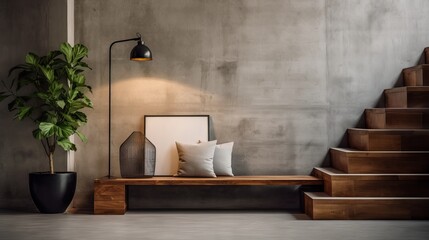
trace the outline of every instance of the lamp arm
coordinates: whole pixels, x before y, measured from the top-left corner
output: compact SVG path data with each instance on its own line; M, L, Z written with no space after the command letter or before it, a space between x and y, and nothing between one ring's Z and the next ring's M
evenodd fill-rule
M108 161L109 159L108 168L108 178L111 178L111 114L111 102L112 98L111 95L111 82L112 84L111 77L111 54L112 48L114 44L123 42L132 41L141 41L141 36L139 36L139 37L121 40L118 40L111 43L109 49L109 87L108 91L109 101L109 107L108 112L109 116L108 123L109 127L108 134Z

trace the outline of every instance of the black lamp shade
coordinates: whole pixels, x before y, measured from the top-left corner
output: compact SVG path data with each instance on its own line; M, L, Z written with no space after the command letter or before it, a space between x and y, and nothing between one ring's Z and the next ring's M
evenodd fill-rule
M130 60L137 61L148 61L152 60L152 54L149 48L140 41L138 41L138 43L132 50L130 54Z

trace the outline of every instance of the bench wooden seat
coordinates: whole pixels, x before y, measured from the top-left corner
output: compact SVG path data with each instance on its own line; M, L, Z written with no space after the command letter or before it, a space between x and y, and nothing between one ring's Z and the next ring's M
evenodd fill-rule
M323 185L323 180L313 176L297 175L290 175L288 176L245 176L223 177L212 178L182 177L170 177L136 178L109 178L105 177L94 180L94 214L124 214L126 211L126 185L164 185L201 186L224 186L228 185L255 186L263 186L261 185L272 186L301 185Z

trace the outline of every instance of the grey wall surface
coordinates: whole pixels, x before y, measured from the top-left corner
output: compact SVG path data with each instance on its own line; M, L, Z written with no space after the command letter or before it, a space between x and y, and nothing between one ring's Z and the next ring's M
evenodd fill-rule
M154 58L152 62L137 63L128 61L128 54L134 43L115 45L113 52L113 119L112 142L113 175L119 176L118 150L120 145L133 130L143 131L143 116L149 114L209 114L212 119L212 129L218 142L234 141L233 168L236 175L289 174L309 174L313 167L325 164L329 147L340 145L346 129L357 125L365 108L376 106L384 89L393 87L397 82L402 68L414 65L429 42L429 14L429 1L421 0L324 0L241 0L129 0L125 1L103 0L84 0L76 2L76 41L86 44L90 50L89 64L94 68L87 76L94 89L93 97L95 108L89 112L89 123L83 130L89 137L88 145L79 144L76 156L79 183L75 207L92 207L92 179L107 175L107 118L108 46L112 41L133 37L139 31L153 52ZM137 186L129 191L130 208L173 208L178 207L193 208L294 208L298 206L294 188L212 187L153 187L137 190Z
M31 52L42 55L54 48L58 48L59 44L67 40L66 0L43 0L39 1L25 0L1 0L0 5L0 76L1 80L7 78L8 71L11 67L24 61L26 53ZM7 111L7 102L2 102L0 108L0 208L19 209L35 209L30 196L28 186L28 173L35 171L49 171L47 158L44 153L41 144L32 137L33 124L29 121L21 122L12 120L14 115ZM57 163L56 171L66 170L66 152L57 151L56 159Z
M416 64L424 47L428 46L429 38L429 1L422 0L186 0L80 0L75 2L75 41L87 45L90 50L88 62L93 70L87 74L88 83L93 86L94 110L88 111L89 124L81 130L90 138L87 144L78 143L78 150L75 156L78 175L78 187L74 203L75 207L92 208L93 179L107 175L107 118L108 46L112 41L133 37L139 31L153 52L155 61L140 63L128 61L128 54L134 43L116 44L113 50L113 121L112 142L113 175L119 176L118 150L120 145L132 131L143 130L143 116L150 114L210 114L214 136L220 142L234 141L233 168L236 175L271 174L309 174L312 168L325 163L329 147L340 145L346 129L358 125L364 109L378 105L383 89L397 85L401 69ZM129 189L130 208L172 208L297 208L296 188L218 187L151 187L143 189ZM62 29L65 16L61 14L66 1L19 1L0 2L0 22L2 50L0 69L3 77L9 67L21 61L28 50L43 53L65 37L66 28ZM45 169L45 162L28 159L43 157L42 150L29 134L30 127L12 121L3 104L0 108L0 150L1 156L0 207L21 206L28 205L27 172Z

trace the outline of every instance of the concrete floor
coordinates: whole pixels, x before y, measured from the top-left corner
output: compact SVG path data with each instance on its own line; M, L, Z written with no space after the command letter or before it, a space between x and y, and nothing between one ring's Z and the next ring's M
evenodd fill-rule
M0 240L11 240L39 239L50 240L81 239L79 240L100 239L106 240L115 239L176 240L205 239L203 240L220 239L224 240L253 239L257 240L274 239L290 240L299 239L315 239L319 240L326 239L366 239L402 239L412 240L417 239L429 239L429 221L313 221L308 219L306 215L272 211L267 212L259 211L133 211L121 216L97 216L89 214L61 214L47 215L31 213L5 212L0 212Z

